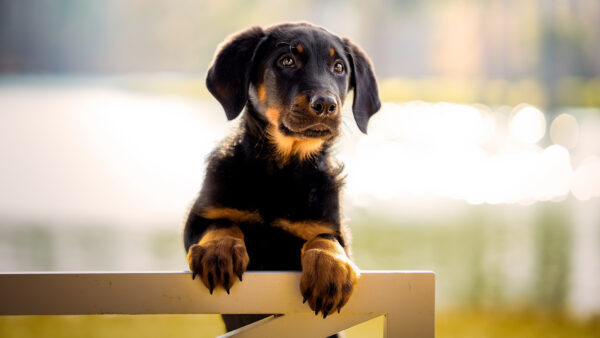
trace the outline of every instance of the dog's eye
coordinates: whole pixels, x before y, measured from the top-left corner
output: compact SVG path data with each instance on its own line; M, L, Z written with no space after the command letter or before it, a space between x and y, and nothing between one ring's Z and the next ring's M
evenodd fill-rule
M292 68L295 66L295 61L293 57L288 55L289 56L285 56L280 59L280 63L283 67Z
M344 70L344 64L340 61L336 61L334 65L333 70L337 73L342 73Z

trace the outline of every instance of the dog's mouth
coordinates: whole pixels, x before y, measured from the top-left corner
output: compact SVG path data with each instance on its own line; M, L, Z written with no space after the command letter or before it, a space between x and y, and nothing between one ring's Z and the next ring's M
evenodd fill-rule
M335 134L333 129L329 126L323 123L317 123L300 127L294 127L290 126L284 122L282 122L279 127L280 131L287 136L291 136L303 138L324 138L329 137Z

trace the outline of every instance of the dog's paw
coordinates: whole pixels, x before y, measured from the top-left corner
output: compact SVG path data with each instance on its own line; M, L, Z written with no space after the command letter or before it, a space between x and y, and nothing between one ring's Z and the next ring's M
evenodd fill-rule
M317 239L312 241L311 246L304 248L302 256L302 274L300 286L300 290L303 297L303 302L307 302L316 315L321 312L324 318L336 311L340 312L341 308L345 305L353 291L355 285L358 280L360 274L358 269L349 259L341 247L337 242L329 241L326 239ZM313 243L318 240L320 243Z
M232 286L235 282L236 277L242 282L242 275L246 269L249 261L249 257L243 239L231 236L221 236L208 240L202 240L197 244L192 245L189 249L188 254L188 261L190 269L192 273L192 278L199 277L212 294L215 287L220 285L229 293Z

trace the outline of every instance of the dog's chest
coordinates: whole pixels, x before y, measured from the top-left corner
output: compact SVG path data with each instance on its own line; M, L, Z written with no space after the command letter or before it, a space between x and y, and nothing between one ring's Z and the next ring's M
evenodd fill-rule
M252 209L259 210L264 217L269 218L308 219L306 218L322 219L327 209L331 209L332 202L337 205L338 195L338 189L335 183L335 178L326 170L314 165L287 166L282 168L263 168L255 164L251 170L242 170L247 176L242 181L250 183L249 190L255 193L247 195L247 200L243 202Z

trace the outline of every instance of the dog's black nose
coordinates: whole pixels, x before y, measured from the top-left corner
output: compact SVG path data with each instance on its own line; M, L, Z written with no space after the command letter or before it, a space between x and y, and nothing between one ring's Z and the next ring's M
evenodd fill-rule
M332 95L323 93L324 94L316 94L311 97L310 103L310 107L312 111L317 115L326 114L333 114L337 112L337 102L336 98Z

